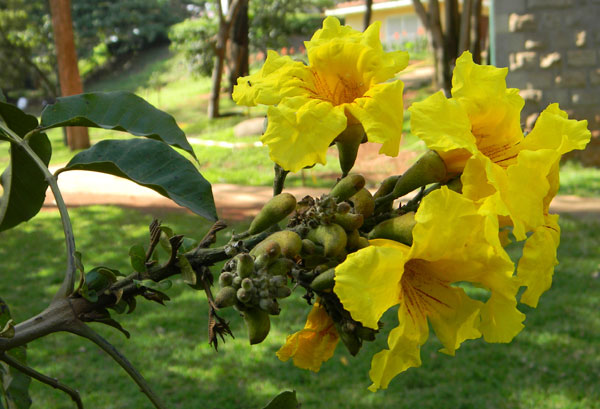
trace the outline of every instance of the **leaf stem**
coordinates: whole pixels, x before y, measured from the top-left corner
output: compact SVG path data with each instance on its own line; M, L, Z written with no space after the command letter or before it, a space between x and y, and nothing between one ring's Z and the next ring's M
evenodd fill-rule
M66 243L67 257L67 267L64 280L60 288L53 299L66 298L73 292L74 287L76 267L74 256L76 250L73 230L67 208L57 183L57 179L53 176L48 167L29 145L26 141L36 132L41 130L37 128L29 132L24 139L15 133L3 123L0 121L0 128L9 135L12 140L11 142L16 144L23 148L41 170L53 193L58 210L60 214Z
M78 391L60 382L56 379L45 375L23 364L17 360L4 353L0 353L0 360L17 370L28 376L52 387L60 390L68 394L75 403L78 409L84 409L84 407L80 395Z
M85 324L82 323L69 329L69 331L88 339L94 343L99 347L121 366L140 388L143 393L147 396L156 409L166 409L167 407L154 392L144 378L128 360L125 356L120 353L116 348L105 339Z

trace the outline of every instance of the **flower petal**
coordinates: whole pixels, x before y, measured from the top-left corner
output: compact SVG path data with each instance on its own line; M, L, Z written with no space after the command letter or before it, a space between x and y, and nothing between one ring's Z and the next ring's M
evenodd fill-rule
M507 343L511 341L524 327L522 323L526 316L518 310L516 306L517 304L516 300L513 296L509 298L502 295L498 292L492 292L491 296L481 309L481 319L480 330L483 335L486 342Z
M276 353L279 359L283 361L293 358L294 365L303 369L308 369L315 372L319 371L322 363L326 361L332 357L338 342L339 338L333 322L323 307L317 301L308 316L306 324L304 329L287 337L286 342Z
M335 274L335 284L334 291L338 296L345 309L351 313L352 318L370 328L377 329L379 320L385 311L399 302L400 286L399 284L403 273L403 267L409 247L389 240L372 240L370 246L350 254L344 262L336 267Z
M269 146L271 159L286 170L295 172L307 166L311 166L317 163L325 164L327 149L332 141L345 129L347 120L343 110L323 101L301 97L285 98L277 107L270 106L268 110L268 125L265 134L261 137L261 141Z
M382 144L379 153L394 157L398 155L402 129L403 115L403 98L402 93L404 84L400 81L394 81L394 82L376 85L372 87L365 93L363 97L356 99L354 103L346 105L350 112L362 125L367 135L369 142L374 142Z
M550 215L546 217L546 223L542 226L538 227L530 237L526 240L522 257L520 258L517 270L517 277L521 286L527 286L526 290L522 295L520 301L532 307L537 307L540 296L551 287L554 268L558 263L556 253L560 240L560 228L558 224L558 215Z

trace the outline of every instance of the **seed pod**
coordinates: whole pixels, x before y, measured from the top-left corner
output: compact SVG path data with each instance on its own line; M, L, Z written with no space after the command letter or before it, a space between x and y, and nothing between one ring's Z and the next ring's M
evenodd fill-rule
M270 265L267 270L267 274L273 276L281 276L286 277L291 270L295 264L292 260L285 258L279 258Z
M276 298L286 298L291 295L292 290L288 287L281 287L276 289Z
M219 283L222 288L229 286L231 286L233 281L234 275L230 272L224 272L220 274L219 279Z
M333 289L335 283L334 279L335 275L335 270L336 269L332 268L316 276L311 283L310 286L313 290L318 291L324 291Z
M281 249L279 245L275 242L271 241L261 248L261 252L257 251L254 255L255 257L254 266L257 271L263 268L267 268L271 264L281 255Z
M243 303L248 303L251 299L252 294L250 292L243 288L239 288L237 291L236 295L238 300Z
M286 230L278 232L272 234L253 248L250 254L256 256L257 256L267 250L271 245L270 243L276 243L279 245L282 256L292 259L296 257L300 252L302 248L302 240L298 234L291 231Z
M345 231L351 231L359 228L363 225L364 219L363 214L346 213L344 214L336 213L334 217L334 222L344 228Z
M343 228L336 224L332 224L328 225L321 225L316 228L309 231L307 238L319 244L323 245L324 249L324 255L327 257L332 257L340 254L347 244L347 236Z
M374 239L378 238L394 240L408 245L412 245L412 230L416 223L414 218L415 214L413 211L405 214L382 222L373 228L373 229L369 234L369 239Z
M359 247L360 244L359 241L361 237L358 231L359 230L354 230L350 232L347 232L347 242L346 249L349 251L356 251Z
M264 205L262 209L252 222L248 230L248 234L256 234L265 230L274 224L278 223L291 213L296 208L296 200L294 196L288 193L282 193L276 196L275 196Z
M337 203L343 202L348 199L355 194L364 187L365 183L365 179L362 175L354 174L353 175L349 175L339 181L332 189L329 194L329 196L335 199Z
M251 291L254 287L252 280L249 278L244 278L241 283L241 288L247 291Z
M364 218L368 218L373 214L375 207L375 202L373 197L367 189L363 188L354 195L348 199L353 203L354 207L354 213L361 214Z
M268 313L259 308L250 308L242 312L243 317L248 330L248 337L251 345L258 344L264 340L270 331L270 319Z
M223 308L231 306L235 304L236 300L236 291L233 287L227 286L221 289L217 294L215 298L215 304L217 308Z
M248 277L254 272L254 260L251 255L246 253L242 253L237 255L234 259L236 262L236 271L239 276L243 278Z

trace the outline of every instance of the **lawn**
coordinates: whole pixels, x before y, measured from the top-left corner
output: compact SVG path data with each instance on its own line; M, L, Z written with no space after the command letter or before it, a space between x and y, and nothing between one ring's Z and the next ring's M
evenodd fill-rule
M543 296L538 309L522 308L527 314L526 329L510 344L487 344L480 340L466 342L453 358L436 352L441 345L433 336L422 350L423 366L398 376L388 390L372 393L367 391L370 356L385 346L385 336L366 346L355 359L340 346L331 360L316 374L295 368L291 364L278 361L274 354L289 333L299 330L303 325L308 309L298 294L287 299L280 317L274 319L271 333L264 343L250 348L241 320L234 311L224 311L236 335L215 352L207 345L206 324L207 311L205 297L176 280L168 293L172 299L165 307L141 299L134 314L116 317L133 336L129 341L112 328L92 325L125 353L172 408L259 408L281 389L296 389L304 408L452 408L589 409L600 408L600 391L597 387L600 371L600 221L591 219L581 220L561 217L563 233L553 288ZM17 322L43 309L60 283L64 264L64 252L59 217L56 212L44 212L29 222L0 235L3 244L0 250L3 278L0 282L0 294L10 307ZM150 408L150 404L120 368L86 341L67 334L56 334L29 344L29 362L33 367L78 389L88 407L101 409L131 407ZM104 265L128 271L128 248L133 244L146 242L150 214L113 207L94 207L72 209L72 215L78 248L88 269L96 265ZM209 225L196 217L180 213L155 214L178 233L200 238ZM67 396L33 382L31 390L35 408L53 409L73 407ZM383 318L388 330L394 326L394 313L390 312Z

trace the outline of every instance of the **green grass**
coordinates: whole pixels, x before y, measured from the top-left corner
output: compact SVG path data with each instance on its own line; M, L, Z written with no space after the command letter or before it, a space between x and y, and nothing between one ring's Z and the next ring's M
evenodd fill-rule
M527 314L526 328L511 344L487 344L480 340L466 342L453 358L436 352L442 345L432 336L422 351L423 367L409 370L392 381L389 389L374 394L367 391L370 357L385 345L385 335L365 347L355 359L340 346L317 375L278 361L274 354L289 333L299 330L303 326L308 309L299 292L285 302L281 316L273 319L273 329L265 343L252 347L248 345L242 321L234 311L226 310L225 315L231 322L236 339L228 339L216 354L207 344L205 297L177 280L168 292L173 300L165 307L141 299L134 314L116 317L133 335L129 341L112 328L91 324L122 351L141 371L171 408L259 408L281 389L296 389L304 408L387 408L596 409L600 408L600 390L596 387L600 372L600 271L600 222L562 217L561 222L563 233L553 288L543 296L538 309L522 308ZM0 295L9 305L18 322L44 309L59 285L64 267L64 246L58 213L45 212L29 222L2 234ZM31 344L28 350L30 365L80 390L87 408L151 408L150 404L120 368L88 342L68 334L55 334ZM96 206L73 209L72 214L77 244L87 268L103 264L128 272L128 246L147 241L147 226L153 215L131 210ZM209 225L197 218L183 213L160 213L156 215L177 232L199 238ZM73 407L64 394L33 382L31 390L35 408L53 409ZM388 330L396 319L391 310L384 318Z
M600 168L584 167L576 162L568 162L560 166L560 187L559 194L574 195L585 197L596 197L600 196Z

